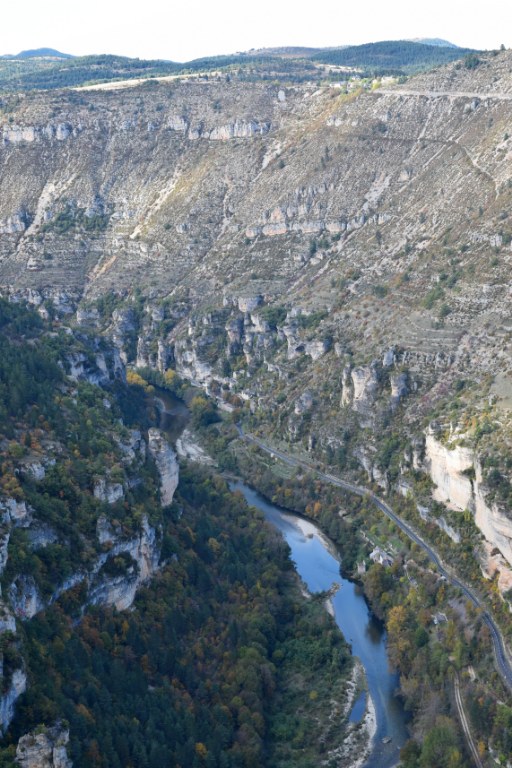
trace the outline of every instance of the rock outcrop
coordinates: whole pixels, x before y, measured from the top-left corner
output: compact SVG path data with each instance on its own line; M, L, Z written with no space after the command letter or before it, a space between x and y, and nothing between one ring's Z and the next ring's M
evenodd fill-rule
M406 372L402 371L403 372L392 372L390 375L391 397L392 406L396 407L401 399L407 396L408 392L408 376Z
M451 449L445 446L437 440L434 434L427 433L425 443L425 466L431 478L435 485L434 498L438 501L459 510L470 509L473 503L473 485L469 473L474 467L474 454L471 448L458 446Z
M105 525L100 525L98 532L99 537L112 545L109 551L98 559L93 574L90 578L89 600L92 604L109 605L115 606L117 610L125 610L131 606L135 598L139 586L148 580L157 571L160 557L160 548L158 531L144 518L142 523L140 536L127 541L115 541L110 529L106 530ZM123 574L111 577L105 574L102 569L110 558L114 558L122 554L128 555L134 564Z
M489 542L500 551L508 563L512 572L512 519L495 503L489 504L486 500L485 487L483 483L482 470L480 464L476 462L475 470L474 501L475 523Z
M306 391L299 397L295 403L294 410L295 415L301 415L309 411L313 406L314 402L313 397L311 392Z
M368 415L375 400L378 392L379 382L377 371L377 367L375 363L369 366L362 366L355 368L351 371L351 376L353 388L353 397L352 406L354 410L364 415Z
M16 752L16 762L23 768L72 768L72 763L67 753L67 745L69 741L69 731L59 724L53 727L31 732L20 738Z
M65 592L78 584L85 583L87 587L87 602L100 605L114 605L119 611L129 608L135 598L139 586L146 581L157 571L160 558L160 532L144 517L142 521L140 534L129 539L121 537L121 532L113 528L105 518L98 518L97 533L100 543L108 545L108 551L98 557L89 571L78 569L72 576L61 583L47 600L43 599L32 576L28 575L17 576L8 589L8 597L15 615L22 620L29 620L48 605L53 603ZM106 561L125 554L133 565L124 573L114 576L109 575ZM164 493L170 494L174 481L177 485L177 469L176 476L170 474L161 481L166 484ZM8 629L14 621L7 613Z
M18 669L13 672L11 681L7 690L0 698L0 730L4 733L8 727L14 715L14 710L17 699L25 692L27 685L27 677L23 669Z
M122 484L118 483L107 482L104 477L96 482L93 492L94 497L101 501L111 504L116 502L124 497L124 490Z
M176 455L161 431L155 428L151 428L148 432L148 449L155 461L160 477L160 488L161 502L163 506L167 506L171 504L179 479L179 466Z
M459 445L452 448L442 445L431 432L426 435L426 445L424 465L435 485L433 495L435 499L453 509L462 511L467 509L472 513L476 524L489 544L500 552L503 558L493 569L503 571L502 584L508 583L510 574L512 574L512 521L505 512L495 503L489 503L486 499L486 491L481 466L472 448ZM456 539L448 530L450 537Z
M13 581L8 590L8 594L10 602L16 616L22 619L30 619L44 608L44 602L38 591L34 578L29 575L20 575Z

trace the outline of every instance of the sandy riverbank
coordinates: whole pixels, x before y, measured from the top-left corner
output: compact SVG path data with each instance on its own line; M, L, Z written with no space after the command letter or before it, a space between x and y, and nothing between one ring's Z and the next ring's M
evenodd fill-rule
M342 744L334 750L330 751L327 760L323 761L321 765L327 765L334 757L338 768L362 768L372 751L377 728L375 708L373 701L367 692L365 713L361 721L357 723L347 723ZM347 683L347 697L341 715L342 720L346 723L357 698L365 685L364 668L357 658L351 678Z
M209 466L216 466L215 462L204 450L200 445L195 442L191 432L187 429L185 429L180 437L176 441L176 450L179 456L188 460L194 461L201 464Z

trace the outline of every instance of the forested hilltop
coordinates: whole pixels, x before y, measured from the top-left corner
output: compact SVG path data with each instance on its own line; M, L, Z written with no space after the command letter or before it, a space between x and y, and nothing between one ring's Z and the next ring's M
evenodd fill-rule
M76 335L59 322L44 320L35 312L1 300L0 305L0 418L2 541L2 675L0 765L9 766L34 758L33 743L41 749L65 748L73 766L135 767L188 766L313 766L319 749L327 754L342 742L345 716L322 723L331 700L346 701L353 662L343 638L320 603L302 598L285 544L266 527L260 515L210 472L183 468L175 498L169 498L162 461L173 462L174 454L151 451L155 436L151 388L125 384L123 371L106 344L84 334Z
M469 49L436 45L407 41L389 41L356 46L327 49L292 49L292 56L287 48L208 57L182 63L171 61L134 59L112 55L92 55L79 57L38 55L36 51L31 55L8 56L0 57L0 92L66 88L118 80L187 76L200 73L204 76L221 74L253 80L278 78L288 83L309 81L316 82L340 77L340 68L360 77L375 76L386 74L405 75L428 70L447 62L461 59L470 53ZM336 65L336 71L332 71L332 65Z
M322 51L315 53L313 57L315 61L335 65L360 69L369 74L379 75L392 73L402 75L412 74L430 69L455 60L464 59L470 54L475 52L470 49L428 44L403 40L401 41L385 41Z

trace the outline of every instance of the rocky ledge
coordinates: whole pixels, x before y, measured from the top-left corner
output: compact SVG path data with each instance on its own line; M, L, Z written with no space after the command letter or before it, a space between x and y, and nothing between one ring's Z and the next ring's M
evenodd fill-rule
M57 723L54 727L32 732L22 737L19 741L16 753L16 762L23 768L71 768L72 763L67 754L67 746L69 739L69 731Z

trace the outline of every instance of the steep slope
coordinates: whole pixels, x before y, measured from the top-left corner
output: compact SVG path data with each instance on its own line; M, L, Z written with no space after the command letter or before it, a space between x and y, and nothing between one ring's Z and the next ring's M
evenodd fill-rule
M174 364L183 375L259 415L262 429L274 425L276 436L307 445L324 461L340 455L348 468L358 465L386 488L414 489L416 471L427 471L438 488L436 498L461 512L467 506L489 542L488 568L500 569L502 592L512 583L506 562L512 563L508 468L510 379L508 274L510 253L512 54L504 51L460 62L395 86L346 94L340 89L237 82L224 79L103 92L36 94L4 103L0 279L7 293L39 303L51 297L59 310L82 304L78 320L111 333L125 361L163 370ZM461 524L437 514L438 523L460 535ZM424 430L433 419L428 442ZM469 453L457 455L461 443Z
M0 765L5 766L148 766L200 764L208 755L208 765L226 768L267 764L271 748L306 768L312 755L337 749L351 730L345 718L355 694L349 648L319 601L304 601L285 545L223 480L206 471L185 468L178 487L178 463L167 434L153 426L156 405L151 387L144 391L135 381L127 388L124 367L114 347L96 336L72 330L59 321L42 320L36 312L1 300L0 307ZM276 694L285 712L314 685L315 702L279 731ZM368 750L366 732L360 729L349 741ZM332 714L332 699L343 704ZM303 748L303 734L307 728L309 744Z

